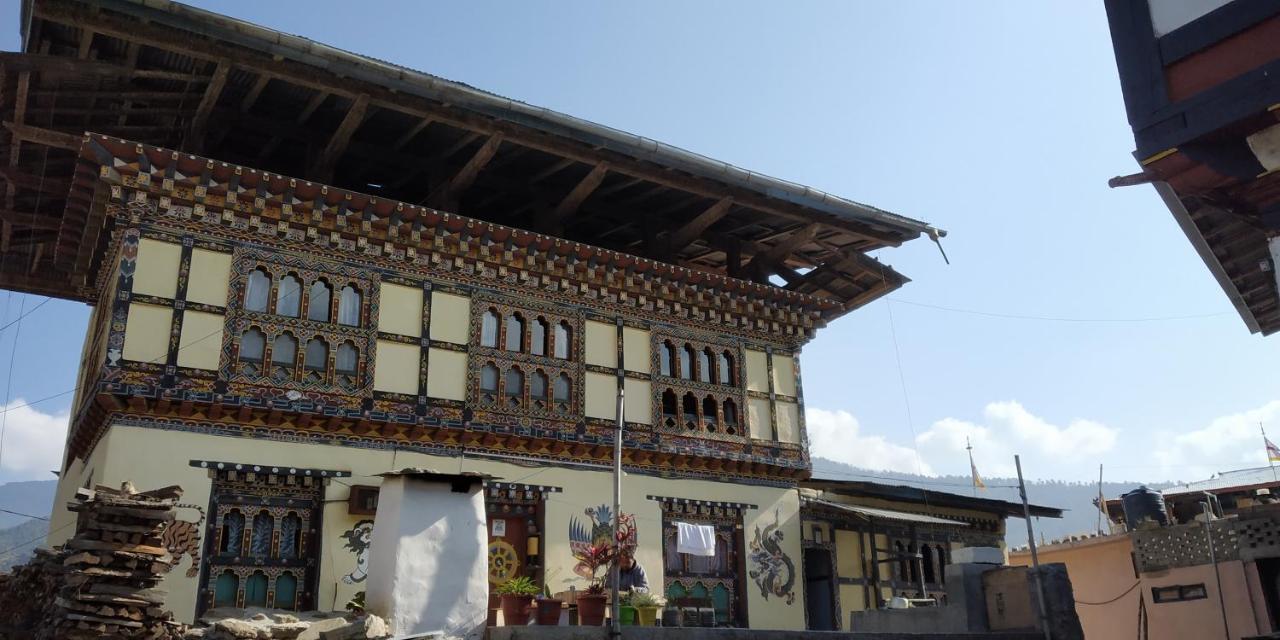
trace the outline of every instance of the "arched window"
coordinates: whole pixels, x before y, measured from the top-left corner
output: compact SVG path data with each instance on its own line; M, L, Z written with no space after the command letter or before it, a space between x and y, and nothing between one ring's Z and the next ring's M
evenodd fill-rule
M335 368L337 373L341 375L355 375L358 363L358 351L352 342L346 341L339 346L336 355L336 359Z
M274 528L274 519L266 510L262 510L254 517L250 549L250 555L257 557L265 557L270 555L272 539Z
M356 327L360 326L361 304L362 297L359 291L351 285L345 285L340 292L338 320L339 324L349 326Z
M544 317L536 317L530 326L530 353L534 355L545 356L547 352L548 324Z
M719 383L724 385L736 386L734 366L735 360L732 354L728 351L724 351L719 356Z
M312 284L309 296L307 318L314 321L325 322L330 322L332 287L324 279L319 279Z
M307 343L304 361L304 367L310 371L323 373L327 370L328 346L326 342L320 338L313 338Z
M243 305L245 310L257 312L267 312L271 286L271 279L264 269L255 269L249 273L246 286Z
M510 406L517 407L523 403L524 375L518 367L513 367L505 373L504 393Z
M241 337L239 352L239 359L243 362L259 364L263 361L266 341L266 335L256 328L250 328L243 333Z
M276 579L274 607L278 609L293 610L297 608L297 579L292 572L285 571Z
M240 555L245 522L243 513L237 509L233 509L224 514L219 545L219 552L223 554Z
M481 368L479 384L481 401L488 405L496 404L498 399L500 373L497 367L492 362L488 362Z
M726 399L723 404L723 408L724 422L726 426L726 432L732 434L736 433L738 425L738 421L736 405L732 399Z
M239 587L239 581L238 577L230 568L221 573L216 580L214 603L215 607L235 607L237 603L237 599Z
M524 328L524 319L522 315L518 313L511 313L506 317L504 330L505 334L504 339L504 350L517 352L522 351Z
M531 400L537 408L545 408L549 400L549 382L546 374L541 369L537 369L530 375L530 396Z
M711 396L705 396L702 401L702 423L707 430L712 432L716 431L718 423L718 409L716 400Z
M557 404L559 410L566 410L571 401L571 382L568 374L560 373L556 379L554 389L554 400Z
M710 348L706 348L698 354L698 380L705 383L710 383L714 381L713 374L713 367L714 357Z
M676 374L674 347L670 341L664 341L660 346L660 374L665 376L674 377Z
M292 379L295 367L298 342L290 333L286 332L276 337L272 345L272 378L279 383L283 383Z
M572 351L572 331L567 322L562 321L555 326L554 357L560 359L569 359Z
M670 388L666 388L662 395L662 424L667 427L676 427L679 423L679 419L680 404L675 391Z
M685 428L692 430L697 428L697 413L698 403L695 395L691 392L687 392L682 398L683 418Z
M244 603L245 607L265 607L267 601L268 583L268 579L263 571L257 570L247 578L245 585L245 594Z
M302 294L302 288L299 279L293 274L289 274L281 278L277 292L276 307L276 314L293 318L299 317Z
M496 348L498 332L499 320L497 312L492 308L485 311L482 317L481 336L481 345L485 347Z
M296 512L289 512L281 521L280 545L278 556L283 559L295 559L301 556L300 544L301 520Z
M694 350L689 344L685 344L681 349L679 354L680 358L680 377L689 380L694 380L693 362L694 358Z

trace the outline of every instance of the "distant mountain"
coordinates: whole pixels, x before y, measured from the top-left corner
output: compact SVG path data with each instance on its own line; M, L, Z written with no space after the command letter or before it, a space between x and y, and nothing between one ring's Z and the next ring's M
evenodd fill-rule
M48 518L51 512L57 483L56 479L36 481L12 482L0 485L0 509ZM29 518L0 511L0 529L9 528L27 521Z
M1064 509L1064 518L1033 518L1033 525L1037 539L1051 540L1075 534L1084 534L1096 532L1098 521L1098 512L1092 501L1098 496L1098 483L1051 480L1027 481L1028 500L1033 504ZM816 457L812 459L814 478L869 481L910 486L918 488L970 496L974 495L970 476L923 476L915 474L863 469L842 463ZM1014 478L985 477L984 482L989 488L977 491L978 497L1021 503ZM1101 490L1108 500L1142 485L1158 490L1168 487L1173 483L1154 483L1105 481ZM1021 518L1007 520L1006 543L1011 546L1026 545L1026 526ZM1104 532L1108 523L1103 522Z
M34 549L43 546L48 529L48 523L41 520L29 519L25 522L12 527L0 530L0 572L7 571L14 566L26 562L31 556Z

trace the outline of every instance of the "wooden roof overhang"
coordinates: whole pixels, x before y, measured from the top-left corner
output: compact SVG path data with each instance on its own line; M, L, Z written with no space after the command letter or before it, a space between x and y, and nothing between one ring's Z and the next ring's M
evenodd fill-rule
M801 483L801 488L821 490L848 496L876 498L894 501L973 510L995 514L1004 517L1024 517L1022 504L997 499L974 497L901 485L894 485L865 481L837 480L815 478ZM1031 504L1030 509L1031 516L1063 518L1063 509Z
M92 274L84 270L92 247L59 236L69 179L82 133L92 131L420 205L698 270L830 299L826 317L832 319L909 281L865 253L942 231L924 223L798 185L747 171L640 137L477 90L461 84L179 4L116 0L29 0L24 3L24 54L0 54L0 168L7 192L0 213L0 286L76 299Z

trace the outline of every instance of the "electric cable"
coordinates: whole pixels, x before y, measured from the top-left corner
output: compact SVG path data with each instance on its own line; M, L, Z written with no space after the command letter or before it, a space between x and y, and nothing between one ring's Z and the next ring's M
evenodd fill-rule
M1141 581L1137 581L1123 592L1117 596L1108 600L1097 602L1091 602L1076 600L1074 600L1075 604L1081 605L1098 606L1114 603L1130 593L1141 584Z
M50 531L46 534L11 547L0 552L0 559L16 551L45 539L49 536L53 534L75 525L74 521Z
M0 508L0 512L11 514L37 520L48 521L47 517L38 516L2 508Z

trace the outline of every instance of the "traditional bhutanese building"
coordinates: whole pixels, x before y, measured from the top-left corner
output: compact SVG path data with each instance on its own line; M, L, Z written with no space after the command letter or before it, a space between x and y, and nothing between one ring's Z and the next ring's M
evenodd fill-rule
M22 3L23 53L0 55L3 178L1 287L85 302L92 307L49 539L55 545L73 532L74 516L61 508L78 487L129 481L142 488L177 484L203 513L196 557L167 578L168 606L186 620L215 605L339 609L363 587L380 474L407 467L494 475L486 490L492 581L526 574L555 591L586 586L578 556L582 546L609 536L613 426L619 392L624 391L624 510L636 517L639 561L665 595L710 600L722 623L765 628L805 628L798 482L810 475L798 355L820 327L907 281L865 253L941 232L921 222L429 75L179 4L117 0L35 0ZM676 521L714 525L718 554L709 561L675 553Z
M1005 548L1006 519L1024 517L1023 504L1001 500L876 482L814 478L800 483L802 547L808 628L812 630L857 630L850 620L850 613L881 608L893 597L931 599L946 604L946 566L953 563L953 551L968 547ZM1027 508L1033 517L1062 518L1063 510L1032 504Z

